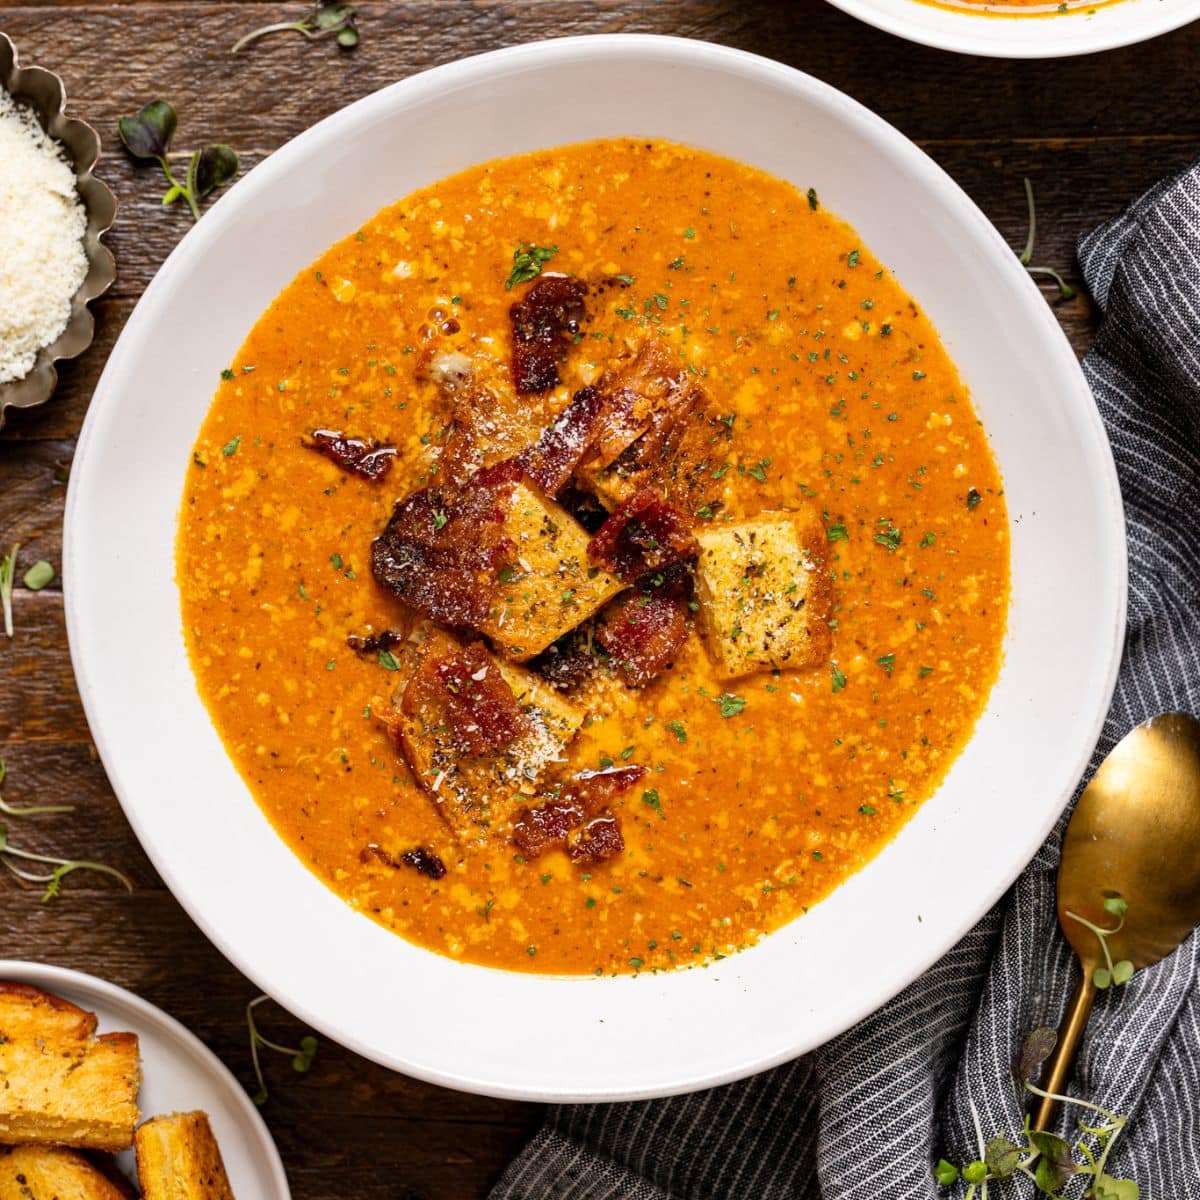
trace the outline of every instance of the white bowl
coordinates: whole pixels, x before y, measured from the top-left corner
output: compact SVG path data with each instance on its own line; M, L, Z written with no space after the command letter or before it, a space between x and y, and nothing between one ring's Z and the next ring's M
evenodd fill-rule
M843 11L882 30L927 46L965 54L1015 59L1047 59L1093 53L1141 42L1184 26L1200 17L1200 0L1121 0L1084 12L1035 16L994 15L946 8L916 0L828 0Z
M884 122L826 85L768 60L692 41L625 36L550 41L469 59L403 81L354 104L296 138L229 191L184 239L150 285L111 356L88 413L71 476L64 555L68 626L74 663L94 738L128 818L169 887L218 947L263 989L325 1034L384 1064L439 1084L496 1095L565 1100L646 1097L713 1085L755 1072L817 1046L880 1005L944 953L1003 892L1042 841L1083 771L1110 700L1123 632L1126 569L1122 509L1107 439L1073 353L1040 294L987 219L934 163ZM703 970L612 979L544 977L461 964L408 943L341 903L278 839L224 752L188 670L172 558L176 519L192 444L221 371L276 293L330 244L399 196L485 158L588 138L631 134L674 139L722 152L818 191L825 205L848 219L930 315L970 386L1004 472L1012 525L1014 590L1004 669L976 732L943 786L881 855L809 914L751 949Z

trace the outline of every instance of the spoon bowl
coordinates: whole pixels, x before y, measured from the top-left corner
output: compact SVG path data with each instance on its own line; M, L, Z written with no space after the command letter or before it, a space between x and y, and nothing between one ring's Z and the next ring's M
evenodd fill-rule
M1200 721L1181 713L1159 715L1128 733L1108 755L1081 796L1064 836L1057 888L1058 915L1064 934L1081 962L1082 974L1047 1066L1044 1090L1062 1094L1096 995L1096 970L1110 967L1101 938L1089 925L1103 929L1112 962L1129 961L1137 970L1153 965L1179 946L1200 923ZM1034 1129L1047 1129L1057 1112L1057 1102L1043 1098L1033 1116ZM1128 907L1122 917L1106 908L1104 901L1121 897Z

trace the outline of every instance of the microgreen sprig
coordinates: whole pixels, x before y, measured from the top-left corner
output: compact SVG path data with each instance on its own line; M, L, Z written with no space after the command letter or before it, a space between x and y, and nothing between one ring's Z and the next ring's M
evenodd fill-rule
M1076 294L1075 290L1065 282L1059 273L1050 267L1031 265L1036 235L1036 211L1031 181L1026 176L1024 183L1027 203L1028 223L1026 243L1018 259L1032 277L1050 277L1060 288L1054 302L1062 302L1073 298Z
M60 895L63 878L77 870L85 870L108 875L118 880L129 892L133 891L132 881L120 871L103 863L80 859L69 859L27 851L11 844L8 839L7 827L0 823L0 861L9 872L24 881L47 885L42 898L44 904ZM11 858L34 863L51 865L54 869L49 872L30 871L13 863Z
M0 813L11 816L27 816L70 813L74 811L74 805L42 805L16 806L10 805L0 794ZM4 760L0 757L0 786L4 782L7 773Z
M356 8L351 4L341 3L334 0L319 0L310 7L306 14L297 21L272 23L251 31L236 42L230 52L235 54L259 39L278 33L289 32L298 33L311 41L334 37L338 46L346 50L358 44L359 36L356 26Z
M935 1180L944 1187L961 1181L967 1186L962 1200L988 1200L988 1183L1001 1183L1018 1175L1027 1176L1044 1196L1057 1197L1074 1176L1091 1176L1083 1195L1090 1200L1140 1200L1137 1182L1108 1175L1106 1168L1115 1143L1129 1119L1093 1102L1044 1090L1031 1081L1057 1044L1057 1034L1050 1028L1037 1028L1027 1037L1012 1068L1019 1087L1032 1095L1096 1114L1095 1118L1077 1120L1079 1135L1073 1148L1065 1139L1046 1131L1033 1130L1028 1115L1020 1134L1014 1140L1001 1134L985 1139L974 1101L969 1101L979 1157L960 1167L942 1157L932 1168ZM1119 920L1113 929L1103 929L1071 912L1066 914L1097 934L1108 966L1097 969L1092 980L1101 988L1126 981L1135 971L1127 960L1114 964L1105 940L1122 929L1129 904L1117 894L1104 900L1104 909Z
M259 1030L255 1018L255 1009L270 998L264 994L251 1000L246 1007L246 1017L250 1040L252 1062L258 1090L253 1097L254 1103L260 1106L267 1102L269 1095L261 1065L259 1050L265 1048L291 1058L293 1069L298 1073L307 1073L311 1068L318 1050L318 1040L309 1034L301 1039L299 1047L288 1047L267 1039Z
M215 190L228 184L237 174L239 167L238 155L229 145L218 143L193 152L183 183L175 177L167 160L168 151L177 126L177 113L169 102L159 99L148 103L136 115L119 118L118 127L121 140L133 158L143 161L157 161L170 185L162 198L163 205L170 205L182 198L189 208L194 220L200 219L199 201Z
M7 637L11 639L14 634L12 606L12 595L16 569L17 556L20 549L20 543L13 545L9 554L0 559L0 607L3 613L4 630Z
M1114 963L1108 943L1108 938L1117 933L1123 928L1129 904L1119 895L1105 898L1103 905L1106 912L1118 918L1117 924L1109 929L1098 926L1076 913L1066 910L1065 915L1091 931L1098 938L1105 961L1105 966L1095 968L1092 978L1094 985L1101 990L1125 984L1135 972L1133 962L1123 959Z

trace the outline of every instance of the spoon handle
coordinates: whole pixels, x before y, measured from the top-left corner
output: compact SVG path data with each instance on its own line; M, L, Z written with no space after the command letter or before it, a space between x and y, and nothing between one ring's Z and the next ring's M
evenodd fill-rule
M1092 979L1091 968L1085 965L1061 1024L1057 1043L1048 1060L1042 1090L1059 1094L1063 1094L1095 1000L1096 989ZM1032 1129L1042 1131L1049 1129L1057 1116L1059 1101L1039 1098L1032 1115Z

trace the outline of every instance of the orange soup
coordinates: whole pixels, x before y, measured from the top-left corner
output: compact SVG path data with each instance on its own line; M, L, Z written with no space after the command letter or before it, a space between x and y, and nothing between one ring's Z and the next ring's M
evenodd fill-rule
M1117 2L1117 0L924 0L936 6L985 15L1004 17L1046 17L1095 12L1097 8Z
M998 469L965 388L927 318L867 246L810 191L697 149L661 142L611 139L489 162L417 192L381 212L300 274L263 315L222 377L194 450L180 515L177 568L186 638L199 689L233 760L282 839L344 901L408 939L455 958L519 970L594 974L691 966L738 951L800 915L879 851L938 785L981 714L998 670L1010 585L1008 519Z

